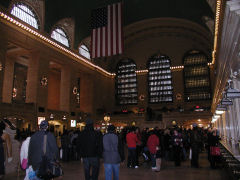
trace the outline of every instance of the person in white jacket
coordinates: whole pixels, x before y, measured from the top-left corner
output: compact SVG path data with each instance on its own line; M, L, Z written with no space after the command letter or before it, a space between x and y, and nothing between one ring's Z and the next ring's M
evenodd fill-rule
M27 164L28 158L28 150L29 144L31 137L27 137L26 139L22 144L20 152L20 157L21 167L26 170L26 175L24 179L25 180L29 180L28 176L29 168Z

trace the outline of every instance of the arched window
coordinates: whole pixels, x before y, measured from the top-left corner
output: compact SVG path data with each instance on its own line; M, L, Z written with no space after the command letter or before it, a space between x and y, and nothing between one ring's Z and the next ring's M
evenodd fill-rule
M116 85L116 99L118 104L121 105L133 104L137 104L138 100L137 85L136 69L136 65L133 60L128 59L124 59L119 62L117 66Z
M149 99L149 103L171 102L173 101L173 91L172 80L172 76L170 68L170 61L169 57L162 55L157 55L152 57L151 57L148 62L148 79Z
M184 95L185 101L206 100L212 99L211 98L210 80L209 75L208 60L207 56L202 53L198 51L191 51L185 55L184 60L184 78L185 88Z
M16 3L15 5L14 3L12 10L11 9L11 14L15 16L28 24L37 29L39 29L39 21L33 9L25 4L21 3Z
M90 54L89 50L85 45L81 45L79 48L79 54L80 54L88 59L90 59Z
M51 39L52 38L64 45L68 47L70 47L69 41L67 36L65 32L60 28L56 28L52 31L51 35Z

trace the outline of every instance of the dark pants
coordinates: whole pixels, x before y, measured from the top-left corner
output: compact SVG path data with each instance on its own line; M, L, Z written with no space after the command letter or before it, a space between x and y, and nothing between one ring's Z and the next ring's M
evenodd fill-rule
M4 159L4 150L2 142L0 142L0 175L4 175L5 174Z
M180 166L181 164L181 151L182 151L180 146L173 146L174 159L175 165L176 166Z
M139 166L139 159L138 161L139 157L139 156L141 152L142 147L137 145L136 148L136 165Z
M136 148L128 148L128 159L127 166L129 167L132 166L130 167L135 167L136 165Z
M192 153L191 166L194 167L198 168L199 166L198 160L199 158L199 147L197 146L192 146Z
M84 170L85 176L85 180L96 180L98 179L99 171L99 158L97 157L85 157L84 159L83 157ZM92 169L92 175L90 175L91 167Z

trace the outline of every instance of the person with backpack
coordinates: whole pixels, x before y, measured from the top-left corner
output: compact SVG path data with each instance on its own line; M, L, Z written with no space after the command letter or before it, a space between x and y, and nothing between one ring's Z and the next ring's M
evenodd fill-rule
M48 168L53 168L49 166L54 164L52 163L57 163L59 159L59 150L56 141L55 137L52 133L47 131L48 127L48 122L45 120L40 123L40 130L34 133L31 138L30 140L28 152L28 167L29 165L31 171L29 174L29 179L31 180L32 179L36 180L41 179L47 180L48 179L52 179L53 177L43 177L50 173ZM44 171L48 171L49 172L44 172ZM46 167L45 169L42 167Z

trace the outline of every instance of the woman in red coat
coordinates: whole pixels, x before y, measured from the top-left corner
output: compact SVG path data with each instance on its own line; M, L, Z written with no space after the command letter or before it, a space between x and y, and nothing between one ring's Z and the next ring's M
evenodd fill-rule
M151 131L150 134L150 135L147 142L147 146L151 155L152 165L152 170L156 170L157 169L156 164L156 156L157 148L159 145L159 140L158 136L157 136L155 131Z

